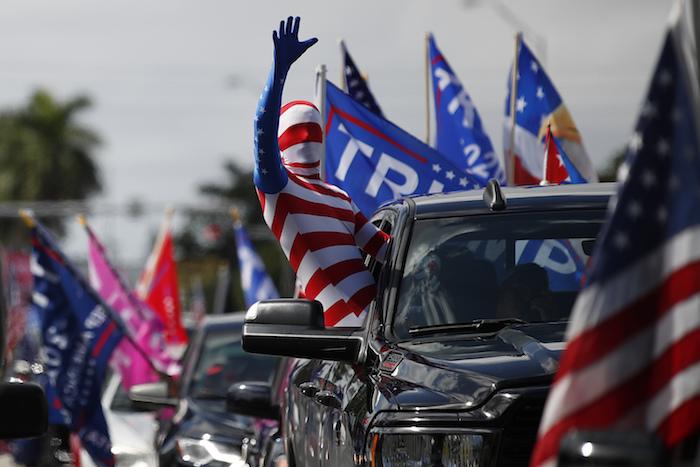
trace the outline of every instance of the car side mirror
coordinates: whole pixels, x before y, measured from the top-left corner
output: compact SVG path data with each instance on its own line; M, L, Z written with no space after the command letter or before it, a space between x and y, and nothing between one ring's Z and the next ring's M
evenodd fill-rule
M251 417L280 421L281 417L279 405L272 402L272 391L270 383L257 382L243 382L233 384L228 390L226 402L226 408L228 412Z
M162 407L175 407L178 403L178 398L171 397L170 394L168 382L162 381L146 383L135 385L130 388L129 394L129 398L134 402L134 406L140 408L147 410L153 410Z
M364 334L362 328L325 328L324 323L323 307L318 301L302 299L274 299L260 301L251 306L246 314L243 328L242 345L247 352L253 353L291 357L319 359L357 363L361 362L364 339Z
M1 382L0 387L0 415L4 423L0 423L0 439L7 440L11 439L40 437L47 433L48 425L48 406L46 394L41 386L35 383L23 382Z

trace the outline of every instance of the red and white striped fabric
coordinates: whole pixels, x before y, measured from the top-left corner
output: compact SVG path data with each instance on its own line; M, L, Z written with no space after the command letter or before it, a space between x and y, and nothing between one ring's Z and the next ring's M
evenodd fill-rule
M280 113L278 132L278 141L283 162L287 170L301 176L320 178L320 161L323 149L322 142L323 136L320 112L313 104L307 101L293 101L283 106Z
M382 261L386 251L386 235L371 224L342 190L314 179L308 180L290 173L288 183L280 193L270 194L258 193L263 210L263 215L295 271L307 298L318 300L323 304L325 312L325 323L329 326L361 326L366 309L377 293L375 280L364 265L358 247Z
M284 167L287 171L288 181L278 193L267 193L257 190L263 211L263 217L277 239L296 273L306 298L318 300L323 304L326 326L358 326L362 324L366 310L376 294L375 280L365 266L358 247L379 260L384 260L388 235L369 222L344 191L321 180L319 169L322 136L320 114L312 103L297 101L283 107L280 117L278 139Z
M577 300L571 324L567 332L569 343L561 361L539 429L540 437L533 456L532 466L555 466L560 440L568 432L575 429L602 430L606 429L655 431L670 446L674 446L698 426L695 416L700 410L700 344L700 292L700 228L686 232L607 284L598 284L583 290ZM682 420L689 416L694 419Z

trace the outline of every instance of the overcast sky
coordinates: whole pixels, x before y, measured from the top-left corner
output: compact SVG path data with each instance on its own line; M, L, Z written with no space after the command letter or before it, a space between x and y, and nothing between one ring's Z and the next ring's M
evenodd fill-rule
M668 0L432 0L355 0L351 2L270 0L243 2L228 0L123 0L111 2L88 0L2 0L0 12L0 107L22 106L35 88L45 87L61 101L83 93L93 98L94 108L83 115L83 122L101 134L105 142L96 155L105 183L104 202L122 204L136 199L155 207L156 213L135 221L98 215L90 222L119 262L142 265L149 251L152 231L157 230L165 203L194 205L201 200L197 189L203 182L223 183L222 164L230 158L252 169L252 116L272 60L272 31L289 15L302 16L300 38L318 37L319 41L292 68L283 100L312 99L316 68L325 63L329 80L339 84L339 38L343 38L358 67L369 76L371 89L388 119L421 139L425 139L425 32L433 33L439 48L468 91L497 152L502 155L502 126L508 71L513 58L514 34L520 28L534 53L538 56L569 109L596 168L601 169L624 144L633 127L658 55L672 1ZM73 237L68 249L75 252L86 248L85 239Z

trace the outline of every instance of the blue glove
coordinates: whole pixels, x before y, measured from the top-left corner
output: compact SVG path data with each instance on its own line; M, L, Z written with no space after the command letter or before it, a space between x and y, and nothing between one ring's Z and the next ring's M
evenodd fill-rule
M286 23L282 20L280 23L279 33L273 30L273 40L275 48L275 61L279 71L285 73L289 70L291 66L306 50L317 42L318 38L312 38L301 43L298 38L298 34L300 22L300 17L293 18L289 16Z
M254 126L255 159L254 182L256 187L264 193L277 193L284 188L288 180L286 169L282 165L277 138L282 91L286 76L292 64L310 47L318 41L316 37L300 43L298 36L300 18L293 19L290 15L286 22L281 21L279 31L273 31L274 53L274 62L257 108Z

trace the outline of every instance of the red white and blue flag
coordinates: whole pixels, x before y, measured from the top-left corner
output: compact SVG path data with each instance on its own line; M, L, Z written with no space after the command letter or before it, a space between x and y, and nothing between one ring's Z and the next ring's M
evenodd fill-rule
M557 184L566 184L587 183L587 179L583 178L576 168L562 150L552 134L551 127L548 126L545 142L545 151L544 155L545 165L545 170L543 179L540 183L544 185Z
M331 83L326 81L326 123L325 178L328 183L339 187L347 192L365 216L370 217L381 204L406 195L456 191L482 187L480 180L434 149L390 122L370 111Z
M504 152L507 165L513 163L512 171L514 185L535 185L541 182L544 171L544 140L550 124L555 141L566 154L573 165L585 180L591 182L599 181L592 162L583 145L581 136L567 107L544 69L524 41L519 41L519 50L517 60L517 75L515 99L515 126L512 132L511 105L512 81L512 68L508 80L508 92L505 104L504 137ZM511 148L511 134L513 134L513 148Z
M123 337L123 326L115 312L108 307L79 271L61 251L50 234L36 219L32 219L34 224L31 235L31 268L34 278L33 305L40 318L43 338L41 354L44 365L43 381L49 408L49 423L66 426L79 436L82 444L98 466L113 466L115 461L111 449L109 433L100 402L100 395L108 363L113 351Z
M490 139L482 126L481 120L476 108L461 82L437 47L434 37L429 35L429 49L436 119L437 149L443 154L472 175L484 186L492 178L496 178L501 184L506 185L505 172L494 150Z
M546 404L531 466L555 465L560 442L566 433L573 430L641 430L658 435L670 449L700 429L700 243L700 127L697 113L700 108L696 68L686 62L683 48L693 41L681 38L682 29L676 26L667 36L620 173L621 185L600 239L588 283L576 301L567 333L568 346L561 357L560 366Z

